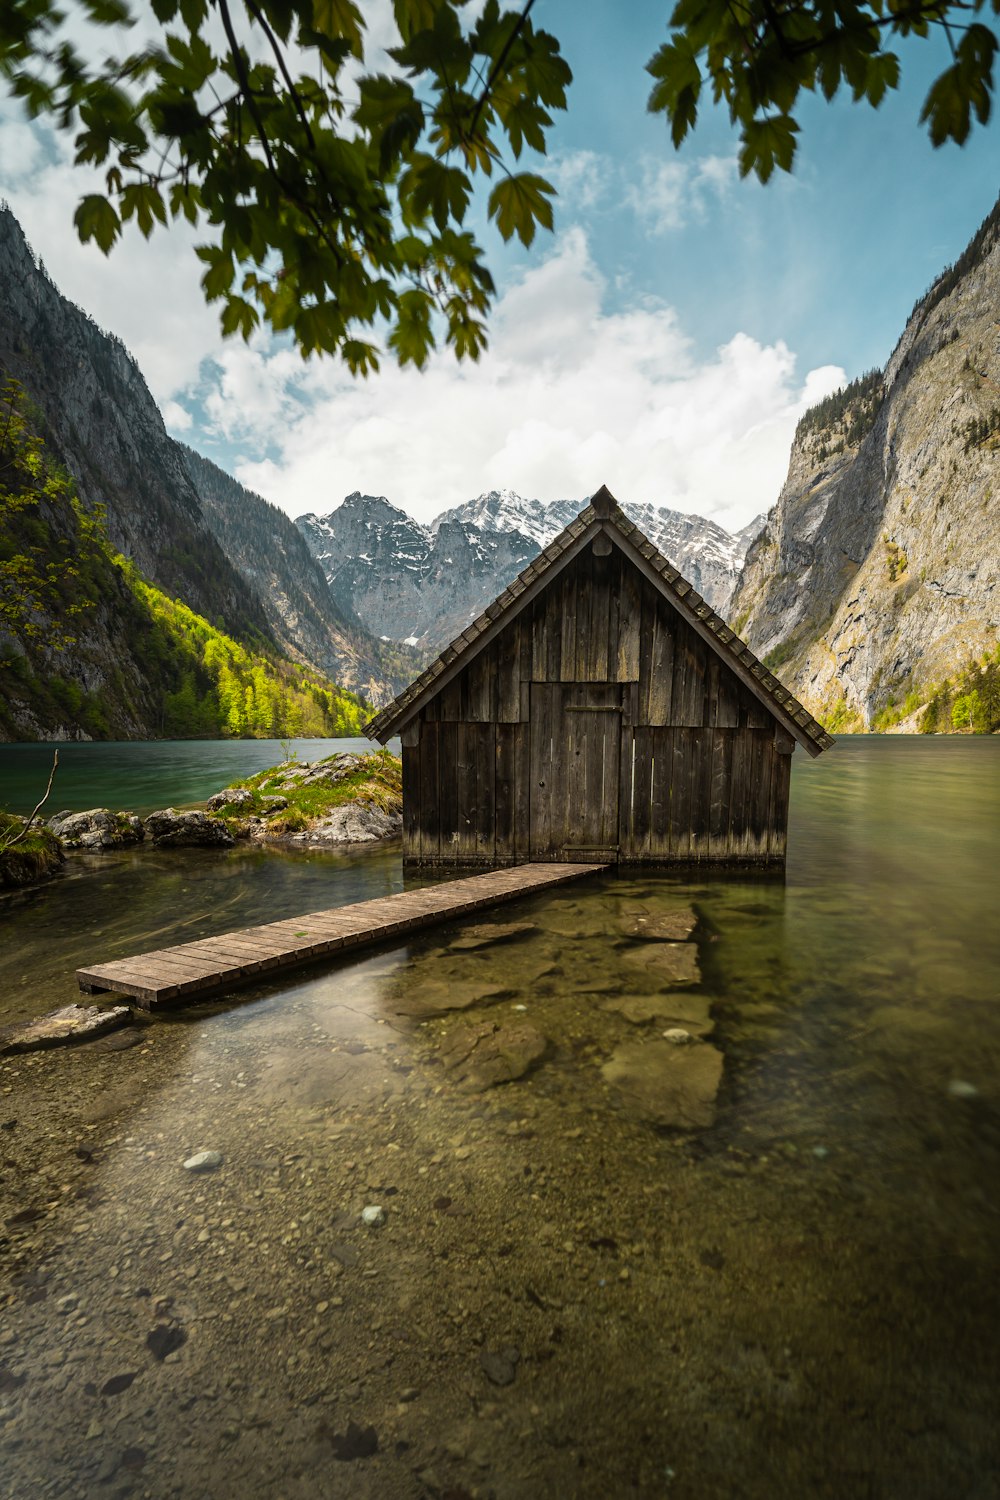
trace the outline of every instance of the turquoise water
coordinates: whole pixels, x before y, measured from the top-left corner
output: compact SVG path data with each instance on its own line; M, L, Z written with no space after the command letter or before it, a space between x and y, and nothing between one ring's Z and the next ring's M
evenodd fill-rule
M343 750L368 750L379 748L363 738L333 738L294 741L260 740L164 741L42 744L0 744L0 808L27 816L44 792L56 747L59 752L59 764L45 813L86 810L103 806L145 814L171 805L181 807L202 802L225 785L282 762L289 746L300 761L313 761Z
M125 1052L95 1044L0 1061L3 1272L0 1283L0 1495L205 1500L426 1500L447 1495L480 1500L678 1500L992 1500L1000 1491L1000 996L1000 925L996 917L1000 739L846 738L815 762L795 752L787 878L593 877L496 914L521 926L511 939L470 951L462 924L146 1023ZM0 1008L7 1019L73 1000L74 965L402 888L399 846L344 854L136 850L79 860L48 886L0 902ZM657 1046L657 1026L632 1024L618 1008L657 989L629 924L681 904L694 910L703 1000L724 1065L714 1124L690 1132L659 1128L632 1113L603 1070L623 1046ZM539 1069L485 1093L468 1093L442 1062L467 1027L527 1022L549 1040ZM417 1023L399 1009L452 984L483 994L471 1010ZM370 1457L338 1458L351 1423L377 1435ZM219 1171L195 1178L180 1163L203 1148L223 1154ZM185 1340L161 1361L147 1344L154 1328ZM383 1205L385 1225L365 1229L361 1209Z

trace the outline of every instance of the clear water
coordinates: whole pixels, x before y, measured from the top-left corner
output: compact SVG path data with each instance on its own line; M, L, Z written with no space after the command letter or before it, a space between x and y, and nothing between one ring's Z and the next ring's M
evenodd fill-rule
M1000 747L994 739L845 739L815 763L795 754L787 880L598 877L503 909L534 929L501 946L466 952L458 925L269 987L154 1019L124 1052L97 1043L0 1062L6 1308L0 1320L0 1494L213 1497L646 1497L993 1497L999 1493L1000 1033L996 847L1000 821ZM75 964L402 888L398 846L354 856L137 852L78 862L69 875L1 907L0 1006L11 1017L69 1002ZM631 1116L600 1070L617 1046L650 1035L604 1004L639 991L628 921L681 900L694 904L704 984L725 1066L715 1126L698 1132L659 1131ZM534 1073L484 1094L462 1093L439 1063L443 1044L470 1021L526 1018L551 1040L550 1058ZM442 982L479 985L486 999L468 1012L414 1025L399 1009ZM338 1460L350 1422L377 1432L374 1455ZM198 1177L180 1166L196 1149L220 1150L223 1167ZM162 1361L146 1345L155 1327L186 1336ZM368 1230L358 1216L378 1202L387 1222Z

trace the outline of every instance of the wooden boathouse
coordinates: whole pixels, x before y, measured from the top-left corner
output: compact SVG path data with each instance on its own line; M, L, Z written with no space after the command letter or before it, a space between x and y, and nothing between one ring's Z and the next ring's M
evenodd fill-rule
M366 733L383 743L399 734L403 761L404 863L482 867L533 861L778 864L785 859L791 755L797 743L815 757L834 741L644 535L603 486L579 515L401 695L369 722Z

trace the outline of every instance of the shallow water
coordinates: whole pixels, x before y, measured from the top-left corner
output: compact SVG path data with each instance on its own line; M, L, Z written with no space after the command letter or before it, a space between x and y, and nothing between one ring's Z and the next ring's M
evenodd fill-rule
M992 1497L1000 1493L998 1244L1000 943L995 907L1000 755L996 740L845 740L815 763L795 755L787 880L600 877L506 907L497 919L531 925L505 941L470 951L461 924L220 1003L156 1017L123 1052L115 1039L0 1062L7 1307L0 1322L0 1495L383 1497L831 1496ZM3 906L0 1007L9 1018L69 1001L75 964L402 888L397 847L351 856L145 852L109 856ZM696 1132L659 1131L629 1112L600 1069L621 1044L657 1035L606 1006L657 988L629 920L690 902L699 918L696 940L724 1070L715 1125ZM463 1093L439 1061L458 1029L488 1018L529 1020L552 1044L538 1071L482 1094ZM443 983L484 996L471 1010L418 1024L399 1010ZM350 1422L376 1429L378 1452L348 1461L335 1456ZM195 1177L179 1164L205 1147L224 1154L218 1171ZM145 1341L157 1326L186 1340L161 1362ZM378 1202L385 1225L365 1229L360 1209Z

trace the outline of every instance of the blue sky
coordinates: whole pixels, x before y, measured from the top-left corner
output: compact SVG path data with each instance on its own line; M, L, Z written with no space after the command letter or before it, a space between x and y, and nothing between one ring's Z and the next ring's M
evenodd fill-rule
M735 529L778 498L796 420L804 408L843 380L886 361L917 297L961 250L996 199L999 127L976 131L967 147L933 150L917 120L928 83L945 59L929 45L901 46L905 87L879 109L810 100L798 111L803 130L795 173L762 185L737 178L735 137L724 115L710 108L679 154L672 149L664 121L648 116L645 62L666 35L667 3L537 0L533 17L559 37L575 74L568 114L556 120L546 170L561 190L554 236L540 235L530 253L483 234L499 290L490 354L477 366L461 366L442 354L423 376L386 366L378 378L355 383L331 360L304 363L280 341L257 337L251 347L219 339L215 312L202 304L190 234L176 229L145 243L135 233L108 259L77 243L70 227L75 200L88 187L72 164L70 144L24 124L10 103L0 103L0 187L59 286L133 350L174 432L293 514L330 510L352 489L384 494L423 520L492 486L547 500L584 497L606 481L619 496L706 514ZM387 38L388 0L365 0L374 39Z

